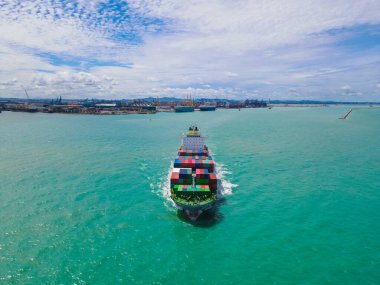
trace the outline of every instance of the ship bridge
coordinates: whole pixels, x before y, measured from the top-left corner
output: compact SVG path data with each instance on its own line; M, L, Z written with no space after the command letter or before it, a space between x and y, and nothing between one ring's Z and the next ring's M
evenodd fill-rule
M197 127L195 126L191 126L184 137L182 141L183 145L183 149L188 150L197 150L204 149L205 147L205 137L201 135L201 133Z

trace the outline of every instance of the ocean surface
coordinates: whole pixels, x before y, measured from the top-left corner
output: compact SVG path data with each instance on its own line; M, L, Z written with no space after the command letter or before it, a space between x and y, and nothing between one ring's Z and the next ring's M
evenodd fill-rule
M380 284L380 109L355 109L346 121L338 119L349 107L339 107L251 109L187 113L160 113L152 115L103 116L4 112L0 114L0 284ZM215 215L207 217L194 224L180 216L167 198L169 169L180 143L181 134L194 122L208 137L208 145L218 165L218 171L223 180L225 195Z

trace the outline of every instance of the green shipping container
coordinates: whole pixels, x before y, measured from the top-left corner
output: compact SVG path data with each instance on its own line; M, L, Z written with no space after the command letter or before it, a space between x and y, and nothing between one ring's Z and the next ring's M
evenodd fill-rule
M208 185L209 183L209 179L203 178L199 178L201 179L196 179L196 185Z
M197 192L210 192L209 186L203 187L199 186L201 185L196 185L196 186L195 188Z

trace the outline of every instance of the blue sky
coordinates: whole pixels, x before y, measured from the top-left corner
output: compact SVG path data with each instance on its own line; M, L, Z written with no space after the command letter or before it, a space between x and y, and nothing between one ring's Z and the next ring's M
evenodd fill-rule
M300 1L198 0L181 1L167 0L118 0L36 1L4 0L0 3L0 97L24 97L22 85L26 87L33 98L47 98L59 96L66 98L131 98L158 96L225 98L295 99L350 101L380 101L380 2L368 0L358 1Z

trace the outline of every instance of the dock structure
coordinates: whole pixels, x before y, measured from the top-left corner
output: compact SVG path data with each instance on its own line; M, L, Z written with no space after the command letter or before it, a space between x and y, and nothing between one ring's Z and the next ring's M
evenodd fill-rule
M338 119L344 119L344 120L348 118L348 117L352 111L353 109L352 108L350 109L341 117Z

